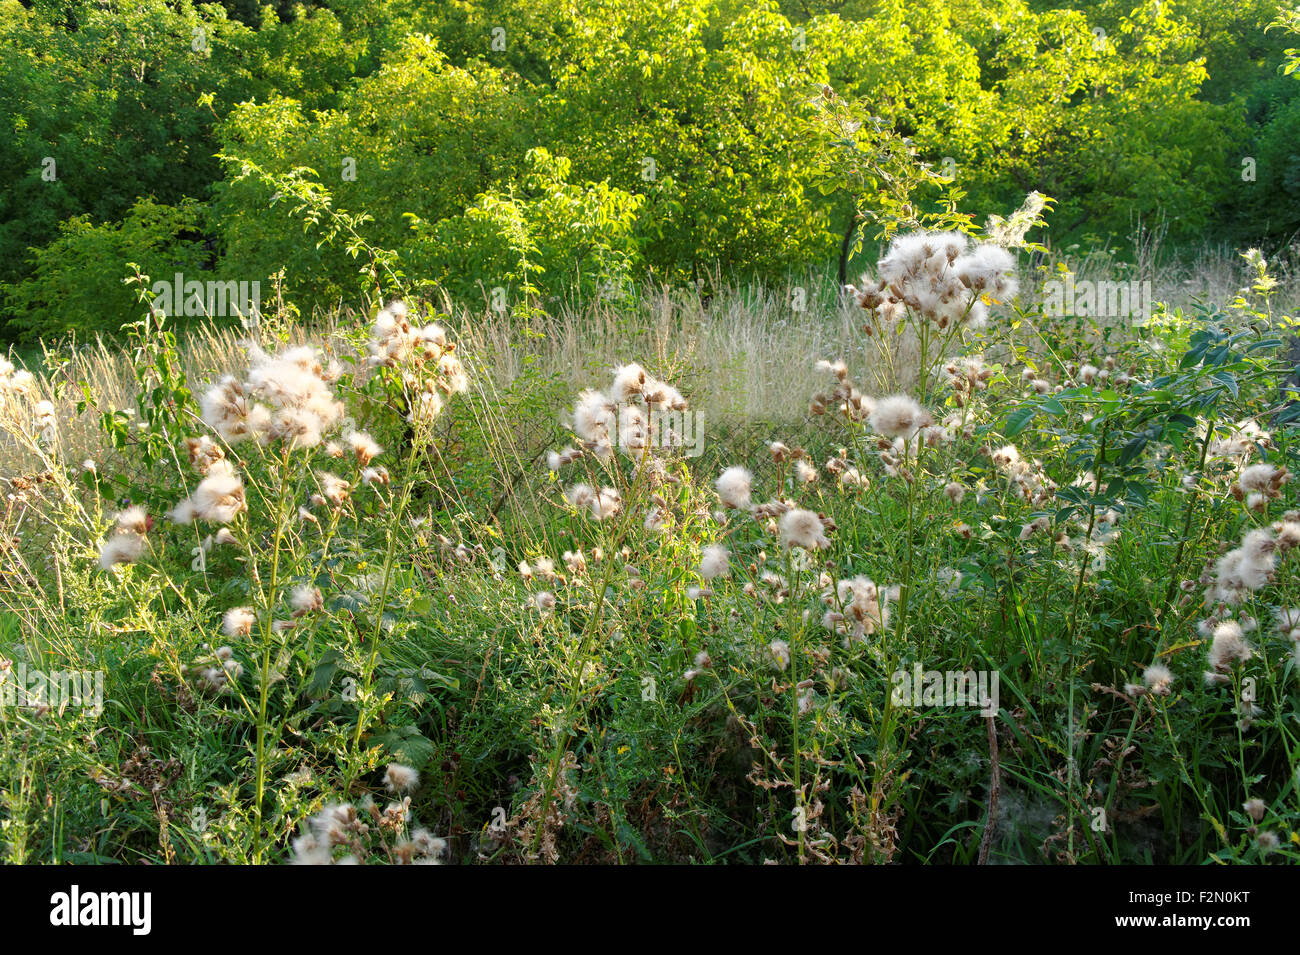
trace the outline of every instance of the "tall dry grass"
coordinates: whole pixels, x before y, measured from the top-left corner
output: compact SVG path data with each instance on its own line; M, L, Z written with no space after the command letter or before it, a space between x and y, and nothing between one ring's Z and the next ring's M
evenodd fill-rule
M741 282L723 283L715 275L711 292L660 285L644 288L635 306L612 302L566 303L529 322L532 334L522 334L519 319L509 314L444 305L479 389L503 390L531 363L542 375L564 383L570 395L602 378L609 367L635 359L680 385L715 433L756 424L792 427L806 420L809 397L821 383L811 371L818 358L846 358L856 378L883 393L910 388L912 381L898 379L861 332L858 313L843 303L824 276L810 276L777 286ZM137 356L115 343L101 339L76 346L50 344L39 367L30 367L40 380L39 397L53 401L59 418L62 453L70 461L108 457L96 417L106 410L133 408L137 391L132 368ZM1057 252L1079 278L1151 281L1155 300L1183 307L1232 299L1247 283L1247 272L1237 250L1207 244L1191 256L1174 257L1166 252L1160 231L1139 232L1123 265L1115 248ZM195 326L180 334L183 369L195 390L242 361L245 332L240 328ZM344 311L283 329L288 343L329 341L339 324L357 317ZM1300 302L1300 268L1283 261L1276 304L1282 309ZM0 446L0 476L22 474L32 463ZM84 385L99 403L78 413Z

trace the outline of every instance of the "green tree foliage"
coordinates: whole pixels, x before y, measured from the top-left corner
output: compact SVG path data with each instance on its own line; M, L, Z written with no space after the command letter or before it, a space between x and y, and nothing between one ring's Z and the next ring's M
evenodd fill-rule
M526 307L550 274L573 275L582 296L625 296L642 260L632 233L644 197L612 187L608 182L576 184L569 182L571 163L540 148L528 152L526 173L504 193L495 189L479 196L463 215L430 223L411 216L417 239L411 250L408 272L425 278L463 300L501 287L507 298L488 304L504 309L512 299Z
M12 279L22 271L26 249L56 239L62 219L83 214L97 222L121 218L140 196L152 195L165 204L203 193L220 172L205 134L217 110L226 110L252 92L238 61L250 35L247 27L225 20L221 9L147 0L133 4L41 3L30 9L8 0L0 5L0 112L5 116L0 143L0 278ZM208 107L198 101L207 91L221 91Z
M873 217L910 221L961 200L978 217L1007 210L1033 189L1058 198L1054 237L1124 237L1137 221L1165 220L1174 239L1196 239L1212 230L1244 238L1285 240L1300 224L1300 205L1294 198L1294 93L1274 75L1285 61L1286 31L1264 29L1277 13L1265 0L1069 3L1028 0L683 0L657 8L620 0L459 0L433 5L412 0L334 0L304 4L143 0L135 4L0 0L0 176L0 280L19 287L37 266L28 250L61 241L66 221L121 229L139 197L172 207L189 198L206 206L201 225L224 273L254 282L282 272L294 298L316 309L376 288L374 262L359 261L362 246L392 252L391 268L432 268L431 280L460 294L522 279L502 263L505 222L546 223L533 149L571 164L557 195L574 188L600 208L637 199L631 220L600 240L627 266L668 279L692 278L712 269L769 276L842 258ZM528 269L546 298L607 263L554 258L568 251L605 256L548 224L544 271ZM320 201L347 212L356 231L347 238L303 214ZM473 235L493 248L449 254L450 237ZM35 312L16 322L8 305L8 333L43 330ZM311 203L289 201L285 181L312 192ZM480 267L503 275L449 273Z
M729 22L716 23L717 3L695 0L660 9L605 0L572 7L574 29L565 46L554 50L557 87L543 104L549 127L564 131L565 147L581 174L643 192L648 198L640 232L649 264L666 273L697 273L700 265L747 267L768 272L826 256L834 242L825 210L808 193L821 158L811 147L812 99L827 76L790 24L768 5L754 5Z
M0 287L12 316L11 325L23 331L45 334L76 334L80 339L95 333L116 332L139 314L135 289L124 282L130 262L136 264L144 275L171 281L176 272L187 273L189 279L197 279L208 258L198 237L201 224L202 207L190 199L168 206L147 198L137 201L122 220L96 224L85 214L70 218L59 225L59 234L51 243L33 250L32 268L20 281Z
M1187 24L1163 7L1148 5L1119 20L1110 32L1074 10L1052 11L1035 17L1023 16L1005 25L992 53L994 68L1004 73L996 88L1003 109L982 115L990 122L975 161L980 189L993 192L1009 180L1022 188L1028 182L1048 194L1064 196L1057 218L1066 233L1082 228L1107 235L1125 229L1133 219L1165 214L1173 220L1173 234L1186 238L1199 234L1231 180L1227 152L1244 132L1227 107L1217 107L1195 98L1205 73Z
M382 248L396 248L411 241L407 212L427 223L457 217L492 185L508 178L523 159L521 100L504 75L487 65L464 69L451 66L429 36L410 37L382 69L345 90L339 109L307 114L297 100L280 97L264 103L244 103L230 113L219 130L225 153L277 173L301 168L346 207L371 214L366 240ZM287 204L276 201L276 188L260 178L249 177L218 184L212 209L224 241L224 260L227 270L251 281L285 268L287 287L320 302L357 292L354 266L343 248L317 245L320 233L305 238L302 222L286 213Z

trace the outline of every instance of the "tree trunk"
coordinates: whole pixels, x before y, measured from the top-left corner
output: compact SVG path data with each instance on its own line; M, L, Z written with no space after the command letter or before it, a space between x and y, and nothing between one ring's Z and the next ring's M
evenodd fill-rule
M849 222L843 237L840 250L838 273L838 281L841 288L847 284L847 272L848 260L852 243L852 239L857 227L859 216L855 208L850 214Z

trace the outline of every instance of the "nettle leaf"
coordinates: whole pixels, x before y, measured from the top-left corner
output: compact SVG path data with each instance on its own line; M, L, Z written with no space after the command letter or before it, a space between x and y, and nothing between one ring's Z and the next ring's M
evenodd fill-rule
M1279 414L1274 419L1275 423L1291 423L1300 417L1300 402L1292 404L1285 410Z
M328 693L335 676L339 670L342 657L337 651L331 650L324 654L312 672L308 685L308 693L312 696L322 696Z
M356 615L361 614L368 602L361 594L344 593L333 596L327 604L332 611L346 611Z
M1230 345L1224 344L1207 353L1205 357L1205 365L1221 365L1226 363L1228 358L1232 355Z
M412 725L390 728L371 737L369 742L381 745L398 760L417 769L423 767L436 753L435 745Z
M1087 491L1083 487L1076 485L1069 485L1058 490L1056 497L1069 501L1073 504L1080 505L1087 502L1089 496Z
M1283 345L1283 341L1278 338L1267 338L1251 344L1247 347L1246 351L1248 354L1265 349L1278 348Z

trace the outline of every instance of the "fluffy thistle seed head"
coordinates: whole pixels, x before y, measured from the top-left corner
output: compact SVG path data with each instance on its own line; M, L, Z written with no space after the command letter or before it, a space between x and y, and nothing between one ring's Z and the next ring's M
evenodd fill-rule
M959 281L970 290L986 293L993 299L1003 301L1014 297L1018 288L1018 283L1015 277L1015 259L1008 250L993 244L982 244L969 254L962 257L952 264Z
M825 526L820 516L815 512L804 509L791 509L781 516L779 524L780 541L787 549L796 547L811 550L830 547L830 542L825 533Z
M145 535L152 527L152 521L141 506L133 506L119 513L116 520L116 528L119 533L131 533L139 535Z
M229 610L224 614L222 625L223 633L231 639L249 636L256 621L256 617L251 609L247 607L237 607Z
M617 490L611 487L604 487L595 495L590 504L590 510L593 517L598 521L602 521L617 513L621 505L621 498Z
M871 412L868 419L871 426L877 433L891 439L911 439L922 428L932 423L930 415L913 399L905 395L894 395L879 400Z
M419 775L415 769L399 763L389 763L384 776L384 781L386 788L395 793L403 793L411 791L418 785Z
M1237 621L1228 620L1220 623L1214 628L1212 641L1208 655L1211 668L1215 671L1222 672L1228 669L1233 663L1246 661L1252 656L1252 650L1245 640L1242 627Z
M747 511L751 505L752 485L753 475L746 468L739 466L726 468L716 482L716 488L720 498L726 507Z
M109 535L101 545L99 561L101 569L108 570L120 563L134 563L142 557L147 545L147 539L139 534L128 532L116 532Z
M188 524L197 518L223 524L231 522L246 509L245 493L242 481L229 459L217 459L210 464L205 476L191 497L181 502L171 513L172 519L178 523Z
M572 427L575 434L585 442L591 443L610 442L616 423L616 406L604 395L592 389L586 389L580 393L572 414Z
M1266 813L1267 807L1264 801L1258 798L1253 798L1243 803L1243 809L1252 820L1256 823L1261 822Z
M294 588L289 601L293 611L293 616L298 617L323 609L324 603L322 593L318 588L307 585L301 585Z
M836 379L842 382L848 379L848 371L847 364L842 360L831 361L825 360L819 360L816 364L817 370L827 372L835 376Z
M642 366L636 363L629 363L614 370L614 379L610 392L610 398L616 402L626 402L642 395L649 377Z
M320 493L326 502L336 507L340 506L347 500L352 485L347 481L330 472L318 472L318 478L320 485Z
M1165 696L1169 695L1174 677L1168 667L1162 664L1156 663L1147 667L1143 673L1143 681L1146 687L1152 694Z
M383 448L366 432L352 431L345 435L344 439L352 449L359 466L364 468L370 464L372 460L383 452Z
M699 570L700 576L706 580L711 580L728 575L729 553L727 548L719 544L705 546L702 551L702 558Z

